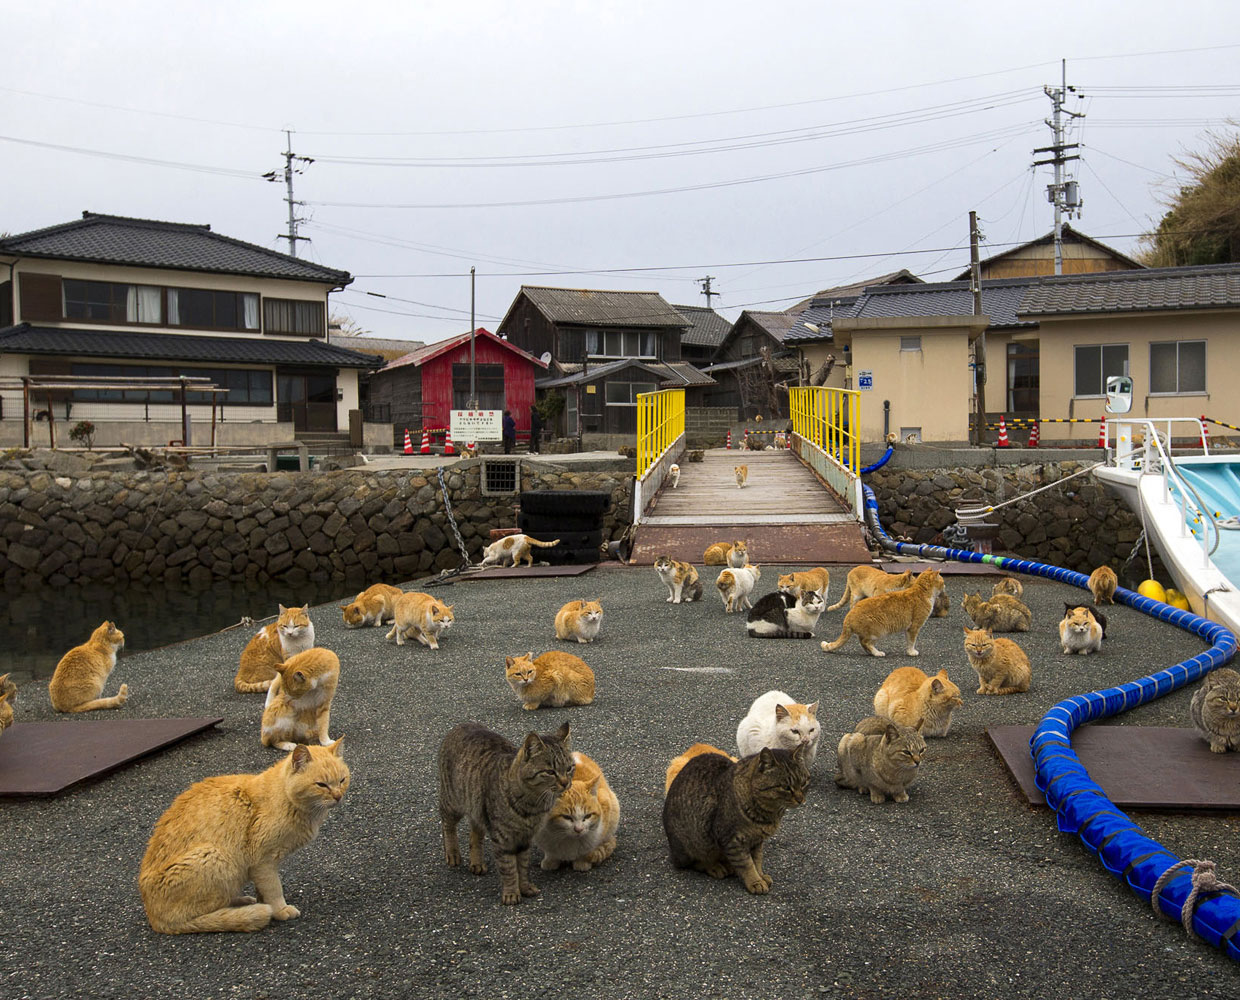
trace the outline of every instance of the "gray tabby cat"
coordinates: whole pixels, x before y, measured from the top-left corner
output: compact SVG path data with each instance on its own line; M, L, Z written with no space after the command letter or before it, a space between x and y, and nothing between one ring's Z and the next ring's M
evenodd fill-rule
M528 880L529 852L532 839L563 792L570 786L574 769L567 722L554 734L528 733L519 749L500 735L473 721L455 726L444 739L439 756L439 806L446 863L453 868L461 863L457 829L461 817L467 817L470 825L469 861L471 873L484 874L487 870L482 844L484 835L490 837L501 880L501 903L517 904L523 896L538 896L541 891Z
M1193 696L1191 703L1191 716L1196 729L1208 743L1212 752L1223 753L1229 750L1240 749L1240 673L1231 668L1220 668L1207 675Z
M838 786L857 789L862 794L868 792L873 803L883 803L888 795L896 802L907 802L909 798L907 790L915 780L927 746L921 734L922 720L914 727L904 726L882 717L871 716L858 723L854 732L846 734L840 741L837 752L837 769L834 779Z
M678 868L693 868L720 879L736 873L751 894L767 894L773 881L763 870L763 844L778 829L785 810L803 804L809 781L809 748L803 744L794 751L765 748L736 762L719 753L705 753L690 759L672 781L663 807L663 826L668 839L672 864Z

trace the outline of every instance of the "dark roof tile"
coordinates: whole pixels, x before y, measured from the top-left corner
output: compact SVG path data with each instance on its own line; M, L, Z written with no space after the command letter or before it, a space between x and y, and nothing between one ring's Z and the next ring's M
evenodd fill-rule
M522 286L521 293L551 321L563 324L600 324L636 327L672 327L687 328L692 324L656 292L599 290Z
M699 306L674 305L673 308L686 318L692 325L681 337L682 345L710 347L717 347L724 342L732 328L732 323L711 308Z

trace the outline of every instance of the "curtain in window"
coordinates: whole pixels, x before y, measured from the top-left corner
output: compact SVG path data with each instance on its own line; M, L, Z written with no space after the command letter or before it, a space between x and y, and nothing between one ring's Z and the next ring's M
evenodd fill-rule
M243 306L243 328L249 330L257 330L259 326L259 296L255 293L245 293L241 295Z
M128 285L127 289L126 304L126 322L149 323L158 323L161 319L161 289L155 286L135 285Z
M179 290L175 288L167 288L168 322L169 325L180 325L181 321L179 307Z

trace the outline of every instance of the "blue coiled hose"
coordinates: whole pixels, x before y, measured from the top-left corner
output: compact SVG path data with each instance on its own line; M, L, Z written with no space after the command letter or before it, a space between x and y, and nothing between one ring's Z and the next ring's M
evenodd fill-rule
M1234 659L1237 640L1230 630L1195 614L1155 601L1123 588L1116 589L1115 600L1189 632L1212 644L1209 650L1166 669L1113 688L1073 696L1053 706L1039 722L1030 741L1036 782L1056 816L1060 831L1077 834L1108 870L1148 903L1156 880L1180 858L1144 834L1134 821L1116 807L1092 779L1071 746L1071 731L1084 723L1112 716L1170 693ZM879 523L877 501L871 488L863 485L866 518L883 548L900 553L990 564L1007 571L1036 575L1086 589L1089 578L1081 573L1036 562L931 545L894 542ZM1202 939L1217 947L1234 960L1240 960L1240 897L1223 893L1199 903L1193 918L1193 928ZM1162 912L1176 920L1191 889L1191 871L1182 869L1160 890L1159 905Z
M874 463L860 470L860 474L867 474L875 471L885 465L891 457L894 451L893 446L888 445L886 450L882 457Z

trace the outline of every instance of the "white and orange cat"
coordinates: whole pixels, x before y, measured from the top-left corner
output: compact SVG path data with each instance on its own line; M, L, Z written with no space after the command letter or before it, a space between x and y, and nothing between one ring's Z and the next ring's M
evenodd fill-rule
M746 715L738 725L736 736L738 752L742 758L758 752L765 747L794 751L803 744L808 752L807 766L811 765L817 756L821 734L821 727L816 716L818 702L807 704L798 703L781 690L771 690L755 699Z
M946 669L941 669L935 677L930 677L917 667L907 666L892 671L887 677L873 699L875 714L892 720L904 726L917 727L920 720L925 720L920 731L924 737L946 736L950 730L953 709L963 704L959 687L950 680Z
M1083 606L1066 609L1064 618L1059 622L1058 627L1061 647L1064 654L1085 654L1101 652L1103 633L1102 627L1088 608Z
M755 564L744 567L735 567L723 570L716 579L716 586L721 595L726 613L730 614L753 606L750 598L761 575L760 567Z
M877 567L861 565L849 571L844 592L838 601L827 608L828 611L837 609L848 603L852 607L862 599L907 588L913 582L913 572L908 570L898 574L889 574Z
M68 651L57 664L48 689L52 707L59 712L77 713L103 709L115 709L124 705L128 698L128 684L121 684L117 695L107 698L100 697L106 683L116 664L117 654L124 644L124 634L110 621L105 621L95 629L87 642Z
M521 657L506 656L506 680L526 710L533 710L544 706L555 707L592 704L595 692L595 679L592 670L580 657L563 651L551 650L535 658L531 651Z
M332 742L329 736L331 704L338 685L340 665L337 655L324 648L312 648L291 657L277 667L277 676L268 690L261 722L261 744L287 751L301 743L327 746Z
M665 554L657 557L654 563L654 568L658 576L668 588L669 594L666 602L673 603L700 601L703 589L697 570L690 564L676 560Z
M351 603L342 605L343 621L346 627L357 628L367 626L379 627L388 622L394 621L396 602L403 593L399 587L387 584L379 583L371 586L359 593Z
M563 864L570 864L575 871L586 871L610 857L615 849L620 810L619 802L596 762L583 753L573 751L574 770L571 784L559 798L532 841L544 852L541 867L545 870L556 870Z
M931 613L935 600L944 587L942 576L935 569L928 569L919 574L911 586L861 600L850 609L844 619L840 636L834 641L821 643L821 649L829 652L837 650L853 635L857 636L863 649L871 655L880 657L887 655L872 644L877 638L898 632L905 632L907 640L906 653L911 656L919 655L915 645L918 634Z
M429 594L421 592L405 592L396 601L393 626L385 636L387 640L395 639L398 646L404 645L406 639L416 639L419 643L437 651L439 647L439 637L454 625L454 606L445 604Z
M747 484L749 470L747 464L739 464L734 467L734 475L738 488L744 488Z
M276 675L276 666L289 657L313 647L315 635L313 625L308 615L308 606L286 608L281 603L277 620L261 629L248 643L241 655L239 668L234 680L234 689L241 693L267 692Z
M829 571L821 566L809 570L779 575L778 580L778 590L796 597L806 591L816 591L823 600L824 604L828 594L830 579Z
M566 603L560 608L555 617L555 637L560 640L573 641L583 644L593 642L600 631L603 612L602 604L597 600L578 599Z
M749 562L749 556L747 544L744 540L737 540L731 543L718 542L711 545L704 552L704 565L709 566L713 565L726 566L737 568L747 566Z
M731 761L735 763L738 759L715 746L707 743L698 742L689 747L686 751L674 758L670 763L666 771L665 784L665 796L670 788L675 778L691 758L704 754L713 753L726 757Z
M505 536L483 548L483 558L479 564L479 568L510 565L515 567L524 560L531 569L534 564L533 548L551 548L559 544L560 538L549 542L541 541L525 534L514 534Z
M287 903L277 867L286 856L313 840L325 818L346 792L351 777L337 741L329 747L298 745L290 754L259 774L233 774L202 779L180 794L157 821L141 863L138 884L148 921L155 932L171 934L260 930L273 919L282 921L300 917L298 908ZM248 883L253 883L258 898L241 895Z
M678 487L681 471L679 464L673 463L669 468L668 477L671 483L673 489Z

